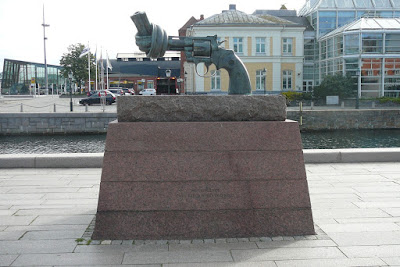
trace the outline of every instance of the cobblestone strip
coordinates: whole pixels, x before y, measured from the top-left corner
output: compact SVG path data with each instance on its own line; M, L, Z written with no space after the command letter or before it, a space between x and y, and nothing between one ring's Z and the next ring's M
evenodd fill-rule
M206 239L180 240L92 240L91 237L93 233L95 224L96 217L94 217L81 238L77 240L78 245L131 245L133 246L155 244L163 245L168 244L215 244L228 243L251 242L265 242L284 241L307 240L332 240L318 225L314 224L316 235L292 236L259 237L239 238L228 238Z

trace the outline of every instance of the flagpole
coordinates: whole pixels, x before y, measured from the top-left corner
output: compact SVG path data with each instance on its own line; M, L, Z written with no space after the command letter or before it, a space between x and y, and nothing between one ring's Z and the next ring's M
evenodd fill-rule
M89 79L89 83L88 87L90 93L91 90L91 86L90 73L90 49L89 49L88 58L88 69L89 77L88 81ZM89 43L88 42L88 47L89 47Z
M96 70L95 75L96 73L95 77L96 75L95 80L95 88L96 92L98 89L98 66L97 62L98 64L97 59L97 46L96 44L96 49L95 58L96 56L95 60L96 66Z
M109 90L109 83L108 70L109 66L108 61L109 63L108 57L108 53L106 50L107 62L107 66L106 67L107 71L106 69L106 74L107 78L106 76L107 82L107 90Z

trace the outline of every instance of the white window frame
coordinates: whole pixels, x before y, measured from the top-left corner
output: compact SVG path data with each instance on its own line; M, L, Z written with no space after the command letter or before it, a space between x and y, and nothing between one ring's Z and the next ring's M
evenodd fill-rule
M293 86L293 71L291 70L283 70L282 73L282 90L292 90Z
M266 38L264 37L256 37L256 54L266 54Z
M261 70L256 70L256 90L261 91L262 91L266 90L265 85L266 78L267 72L266 70L264 75L264 69L259 69Z
M239 54L243 54L243 39L245 38L241 37L233 37L233 48L234 52L238 53Z
M286 38L282 38L282 51L283 55L293 55L293 38L291 37L284 37Z
M221 71L219 70L213 70L210 72L211 76L211 89L212 91L217 90L221 90Z

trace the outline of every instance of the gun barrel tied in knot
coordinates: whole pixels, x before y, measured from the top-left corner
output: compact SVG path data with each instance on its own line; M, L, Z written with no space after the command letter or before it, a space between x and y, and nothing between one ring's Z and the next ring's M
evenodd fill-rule
M218 43L217 36L197 37L182 37L168 36L165 31L160 26L150 23L145 12L136 12L131 18L135 25L138 31L136 35L136 43L140 50L146 53L149 58L158 58L163 57L166 51L183 51L188 62L192 62L196 64L204 63L208 71L209 65L214 64L217 70L222 68L228 71L229 77L229 85L228 94L233 95L242 95L251 93L251 88L249 76L246 68L243 63L232 50L221 48Z

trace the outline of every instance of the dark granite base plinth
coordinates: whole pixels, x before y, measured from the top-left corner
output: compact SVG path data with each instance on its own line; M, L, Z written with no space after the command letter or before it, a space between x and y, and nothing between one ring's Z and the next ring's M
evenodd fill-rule
M296 121L270 121L268 122L120 122L111 123L108 130L96 221L93 239L192 239L314 234L314 230L299 129Z

